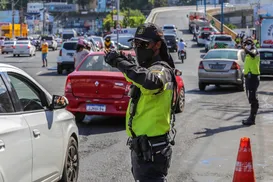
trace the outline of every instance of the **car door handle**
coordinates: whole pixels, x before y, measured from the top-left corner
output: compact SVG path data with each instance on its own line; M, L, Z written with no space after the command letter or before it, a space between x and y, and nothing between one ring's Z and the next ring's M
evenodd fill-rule
M37 138L40 136L40 131L36 129L34 129L33 132L34 137Z
M1 139L0 141L0 152L4 151L5 149L5 144Z

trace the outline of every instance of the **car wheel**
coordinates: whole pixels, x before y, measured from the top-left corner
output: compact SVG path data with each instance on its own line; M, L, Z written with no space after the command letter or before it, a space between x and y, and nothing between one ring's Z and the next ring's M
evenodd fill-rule
M208 48L205 48L205 52L208 52Z
M81 113L77 113L76 112L75 117L76 122L82 122L84 120L85 116L85 114Z
M74 137L70 137L66 153L65 161L64 166L63 173L62 177L61 182L73 182L77 181L78 177L79 169L79 157L78 148L78 144Z
M5 52L2 52L3 55Z
M245 91L245 79L243 75L242 79L242 83L239 85L237 87L239 91Z
M205 91L206 85L207 84L201 83L199 81L199 90L201 91Z
M29 54L29 57L32 57L32 54Z
M13 54L13 58L14 57L17 55Z
M62 74L63 72L62 68L59 66L57 68L57 72L58 74Z
M176 113L180 113L184 111L185 103L185 88L183 87L180 92L179 95L178 102L176 108Z

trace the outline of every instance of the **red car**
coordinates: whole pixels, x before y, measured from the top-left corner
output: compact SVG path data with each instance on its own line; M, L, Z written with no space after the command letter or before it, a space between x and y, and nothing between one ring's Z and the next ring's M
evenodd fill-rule
M125 116L129 100L129 98L127 95L130 87L130 83L128 83L123 75L117 68L113 68L107 64L104 60L104 52L93 52L88 55L73 72L68 75L67 78L65 88L65 96L69 99L69 104L66 109L74 114L77 122L83 121L85 115L97 115L120 116L124 117ZM184 83L181 77L177 75L176 79L178 84L179 100L176 112L182 112L185 104ZM131 53L132 56L135 57L134 51L126 51L125 54Z

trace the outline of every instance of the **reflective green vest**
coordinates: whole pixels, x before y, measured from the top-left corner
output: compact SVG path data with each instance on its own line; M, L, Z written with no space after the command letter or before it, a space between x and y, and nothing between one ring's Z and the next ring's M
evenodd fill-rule
M257 75L260 75L260 55L258 55L253 58L249 55L247 54L245 58L244 69L244 75L247 75L249 73Z
M141 95L138 102L135 115L132 122L132 129L136 135L136 136L145 135L149 137L158 136L166 134L170 129L171 104L173 93L173 83L171 82L166 83L163 89L163 91L156 95L154 94L159 92L159 89L152 90L145 88L141 85L131 80L124 74L125 77L128 82L131 82L138 87L141 91ZM131 99L126 113L126 132L130 138L132 136L128 126L130 116L130 112ZM160 70L156 72L164 77L164 69Z
M241 42L241 39L240 38L236 38L235 41L237 44Z

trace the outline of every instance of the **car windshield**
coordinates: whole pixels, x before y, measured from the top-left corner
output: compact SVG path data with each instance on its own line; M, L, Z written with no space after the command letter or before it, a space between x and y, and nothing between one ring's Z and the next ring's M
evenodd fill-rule
M24 37L21 37L17 38L17 40L27 40L29 39Z
M62 38L65 39L70 39L75 36L74 35L74 34L63 34Z
M101 42L101 38L97 37L92 37L95 42Z
M7 45L5 44L14 44L14 42L12 41L7 41L3 44Z
M53 37L43 37L40 39L45 40L43 39L48 40L53 40Z
M174 27L170 26L164 26L164 29L172 29L170 30L175 29Z
M77 42L67 42L63 44L63 48L67 50L76 50L77 44Z
M237 51L238 50L213 50L215 51L210 51L205 55L204 59L229 59L238 60Z
M120 36L119 39L119 43L120 43L129 47L131 47L131 42L129 42L127 41L133 37L131 36ZM117 42L117 38L115 37L111 37L111 40L115 42Z
M268 59L273 60L273 52L261 52L260 50L260 59L266 59L267 60Z
M18 42L15 43L17 44L29 44L29 42L18 41Z
M116 68L114 68L105 62L105 56L103 55L89 55L84 61L79 68L78 71L107 71L114 72L118 72L120 71Z
M176 41L176 37L174 36L169 35L165 35L164 37L168 42L168 40L171 41Z
M231 37L223 36L216 36L215 39L215 41L232 41Z

